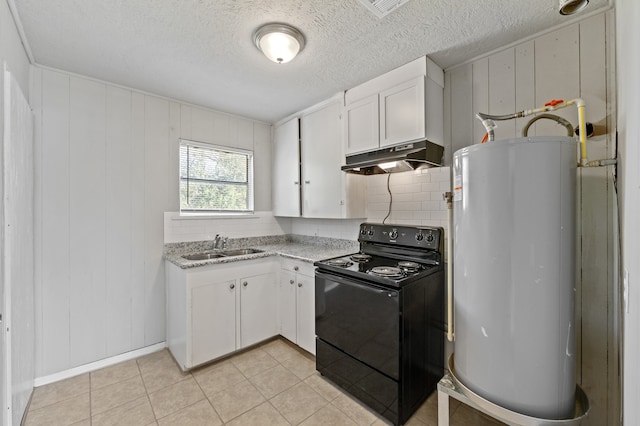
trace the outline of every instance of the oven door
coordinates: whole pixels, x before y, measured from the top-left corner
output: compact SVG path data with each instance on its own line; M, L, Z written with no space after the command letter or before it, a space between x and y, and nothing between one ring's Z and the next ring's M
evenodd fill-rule
M316 287L315 307L316 311L316 334L319 339L327 343L395 380L399 379L400 339L400 292L377 286L368 282L317 270L315 279Z

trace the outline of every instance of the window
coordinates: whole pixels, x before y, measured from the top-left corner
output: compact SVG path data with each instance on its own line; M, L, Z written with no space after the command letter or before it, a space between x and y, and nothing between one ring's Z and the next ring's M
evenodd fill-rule
M253 153L249 151L206 144L185 140L180 140L180 204L181 212L217 212L222 213L253 212Z

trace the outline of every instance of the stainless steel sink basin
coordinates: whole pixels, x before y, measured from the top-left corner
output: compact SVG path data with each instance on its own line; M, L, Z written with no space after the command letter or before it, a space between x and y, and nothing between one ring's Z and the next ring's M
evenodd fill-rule
M193 254L184 255L182 256L184 259L196 261L197 260L204 260L220 258L225 257L225 255L218 253L195 253Z
M236 256L252 254L264 252L261 250L250 248L246 248L244 249L236 249L224 250L219 253L221 253L226 256Z
M214 259L226 257L240 256L245 255L259 253L263 252L263 250L249 248L243 249L235 249L225 250L210 252L205 252L189 254L181 256L185 259L194 261Z

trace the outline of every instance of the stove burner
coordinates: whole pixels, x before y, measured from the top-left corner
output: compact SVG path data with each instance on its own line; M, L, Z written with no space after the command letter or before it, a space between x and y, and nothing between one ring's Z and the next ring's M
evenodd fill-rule
M415 262L407 261L402 261L398 262L398 267L408 272L415 272L419 271L422 267L419 263Z
M397 278L402 278L404 275L403 271L399 268L395 267L383 266L379 266L371 269L367 272L370 274L382 277L394 279Z
M346 268L354 264L345 259L330 259L332 260L327 260L326 263L331 266L335 266L339 267Z
M351 256L350 255L350 259L356 262L361 263L365 263L371 260L372 256L370 255L365 254L361 253L359 253Z

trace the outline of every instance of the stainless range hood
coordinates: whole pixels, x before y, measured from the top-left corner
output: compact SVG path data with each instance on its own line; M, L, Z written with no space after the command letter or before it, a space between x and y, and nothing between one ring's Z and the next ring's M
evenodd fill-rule
M442 165L442 160L444 147L427 140L417 142L409 143L402 145L356 154L346 156L346 165L342 166L340 170L351 173L367 175L408 171L428 167L438 167Z

